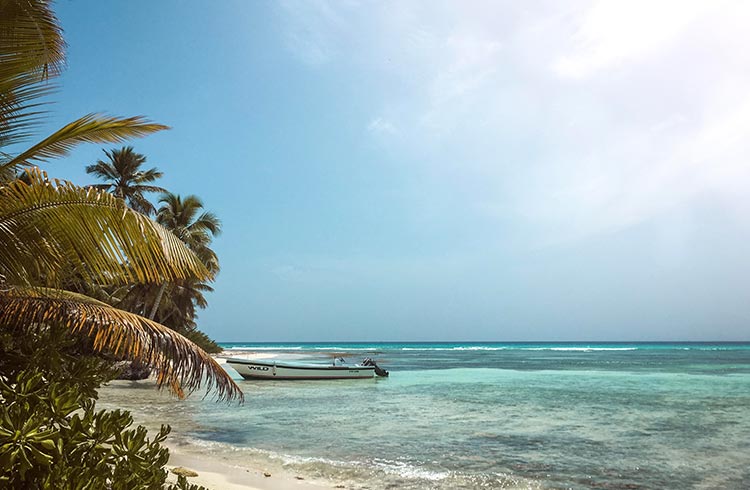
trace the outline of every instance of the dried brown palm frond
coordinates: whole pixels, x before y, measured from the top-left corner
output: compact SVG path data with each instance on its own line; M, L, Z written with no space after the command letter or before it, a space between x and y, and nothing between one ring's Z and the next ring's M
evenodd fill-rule
M105 192L89 188L82 188L63 181L50 181L45 174L37 169L30 169L26 176L28 183L18 180L0 187L0 271L7 283L15 285L57 285L57 274L64 270L69 274L71 266L83 279L102 284L148 283L187 278L209 279L211 274L200 261L178 238L158 224L126 207L124 202Z
M73 332L80 332L91 338L95 349L102 352L108 352L150 366L156 370L158 386L168 386L179 398L204 386L207 392L214 390L220 400L243 400L242 391L226 372L212 357L183 336L157 323L131 313L120 310L83 295L66 291L41 288L14 288L0 293L0 327L13 331L28 331L46 326L60 326L68 328Z

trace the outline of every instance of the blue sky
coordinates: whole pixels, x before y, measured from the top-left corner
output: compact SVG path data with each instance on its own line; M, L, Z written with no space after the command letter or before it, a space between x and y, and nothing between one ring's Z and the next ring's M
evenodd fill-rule
M60 0L56 7L69 43L69 61L47 131L88 112L101 111L123 116L145 115L174 129L132 143L166 174L161 184L174 192L198 194L224 221L224 233L215 243L223 267L208 309L200 314L200 328L222 341L409 340L747 340L750 321L750 162L750 55L747 50L750 7L745 2L360 2L354 1L244 2L102 2ZM44 166L51 174L83 184L92 182L82 169L101 156L101 148L84 147L65 159Z

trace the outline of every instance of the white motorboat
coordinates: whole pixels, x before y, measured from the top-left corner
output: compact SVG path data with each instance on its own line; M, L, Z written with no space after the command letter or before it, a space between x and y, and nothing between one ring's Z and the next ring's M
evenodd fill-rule
M238 358L230 358L225 362L233 368L245 379L309 380L346 379L363 379L372 378L376 375L381 376L388 376L388 372L379 367L375 362L367 358L360 364L348 365L344 363L342 359L337 359L332 365L290 362L281 362L273 360L254 360Z

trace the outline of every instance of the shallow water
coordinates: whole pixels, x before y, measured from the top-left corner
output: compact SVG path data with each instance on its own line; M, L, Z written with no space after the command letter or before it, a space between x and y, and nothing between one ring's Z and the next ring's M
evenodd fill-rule
M143 423L169 422L179 434L176 439L188 452L210 452L232 463L285 469L308 479L347 484L348 488L378 489L393 488L594 488L617 489L652 488L750 488L750 344L224 344L235 351L282 351L298 357L329 359L332 352L348 352L354 361L369 355L392 372L388 379L345 381L240 381L247 398L243 406L219 404L195 396L185 402L176 402L141 385L117 383L102 391L102 405L128 407Z

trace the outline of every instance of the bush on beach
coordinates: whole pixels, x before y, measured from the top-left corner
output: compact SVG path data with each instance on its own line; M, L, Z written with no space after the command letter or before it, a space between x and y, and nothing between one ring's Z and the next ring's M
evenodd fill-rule
M0 410L0 488L30 488L82 489L86 488L196 490L203 488L189 483L182 476L177 484L166 485L167 471L163 468L169 458L168 449L161 445L171 430L165 424L151 439L143 426L133 427L133 419L129 412L121 410L96 410L97 388L116 374L109 363L102 359L82 352L87 339L75 339L65 329L41 327L24 339L5 334L0 337Z

